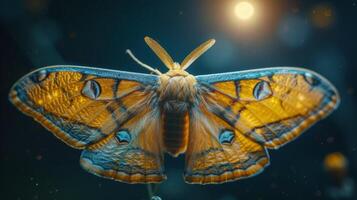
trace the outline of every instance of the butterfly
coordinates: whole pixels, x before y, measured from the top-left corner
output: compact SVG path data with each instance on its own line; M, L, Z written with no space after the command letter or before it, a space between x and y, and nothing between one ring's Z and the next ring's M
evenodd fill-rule
M145 36L145 41L168 69L165 74L141 62L128 50L129 55L142 66L149 70L152 74L146 74L87 67L65 65L41 68L26 75L13 85L9 95L10 101L22 112L32 117L65 143L74 148L83 150L80 159L81 166L86 170L99 176L127 183L157 183L166 179L163 165L165 152L175 157L185 152L185 163L184 178L187 183L200 184L223 183L253 176L263 171L270 163L267 149L278 149L296 138L309 127L332 112L338 106L340 99L337 91L331 83L320 75L307 69L287 67L268 68L245 71L194 76L185 71L192 63L216 42L212 39L203 43L191 52L180 64L174 61L163 47L153 39Z

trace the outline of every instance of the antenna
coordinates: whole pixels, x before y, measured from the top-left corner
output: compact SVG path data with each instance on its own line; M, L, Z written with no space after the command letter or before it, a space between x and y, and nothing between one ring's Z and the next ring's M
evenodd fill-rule
M137 58L134 56L130 49L127 49L126 51L133 60L141 66L152 72L158 74L156 75L160 75L162 74L159 70L155 69L148 65L142 62Z
M210 39L199 46L195 49L185 58L181 64L181 69L184 70L186 69L199 57L211 47L215 44L215 40L214 39Z
M173 69L174 67L174 62L173 60L166 50L157 42L153 39L147 36L144 39L147 44L154 52L160 59L165 65L168 69Z

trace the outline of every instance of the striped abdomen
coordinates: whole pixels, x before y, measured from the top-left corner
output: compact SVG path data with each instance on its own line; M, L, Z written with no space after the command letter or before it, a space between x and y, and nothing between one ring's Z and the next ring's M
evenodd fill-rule
M175 157L179 155L180 153L184 153L186 150L188 141L189 127L189 119L188 112L173 112L167 111L163 113L163 123L164 121L163 128L163 140L166 151L170 154Z

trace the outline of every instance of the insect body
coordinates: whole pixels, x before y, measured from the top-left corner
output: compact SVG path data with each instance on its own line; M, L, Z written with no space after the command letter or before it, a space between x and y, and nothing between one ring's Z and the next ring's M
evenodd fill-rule
M160 75L160 87L158 88L159 98L159 105L162 113L163 123L163 140L166 151L172 155L175 156L186 151L189 134L189 112L197 98L197 89L195 86L196 81L194 77L186 72L180 69L170 71L166 74Z
M185 182L203 184L232 181L252 176L262 171L269 163L267 148L276 149L295 139L305 130L319 120L325 117L337 107L339 99L336 89L324 78L314 72L302 68L281 67L226 73L194 76L185 71L191 63L214 44L215 40L208 40L189 54L181 64L174 62L167 52L153 39L146 37L145 41L161 60L169 70L164 74L141 62L127 51L138 63L155 74L144 74L95 68L72 66L57 66L41 68L21 78L10 91L10 101L23 112L32 117L65 143L74 148L83 149L80 160L81 166L88 171L100 176L128 183L143 183L160 182L166 179L163 166L163 153L166 152L173 156L185 153Z

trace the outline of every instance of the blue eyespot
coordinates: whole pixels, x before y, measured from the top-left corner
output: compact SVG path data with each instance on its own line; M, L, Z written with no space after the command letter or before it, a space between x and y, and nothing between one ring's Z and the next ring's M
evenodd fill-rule
M94 80L90 80L86 82L82 90L82 94L92 99L95 99L100 95L101 91L100 85L95 81Z
M255 99L260 100L262 100L270 96L272 93L271 89L269 85L266 81L260 81L260 82L256 84L253 90L253 94L255 98Z
M31 78L33 82L38 83L39 83L45 80L48 76L48 74L46 70L41 70L37 72L31 77Z
M131 139L131 136L127 130L121 130L116 133L116 137L120 143L130 143Z
M231 144L235 136L234 132L230 130L222 130L220 134L219 135L219 142L222 144Z

